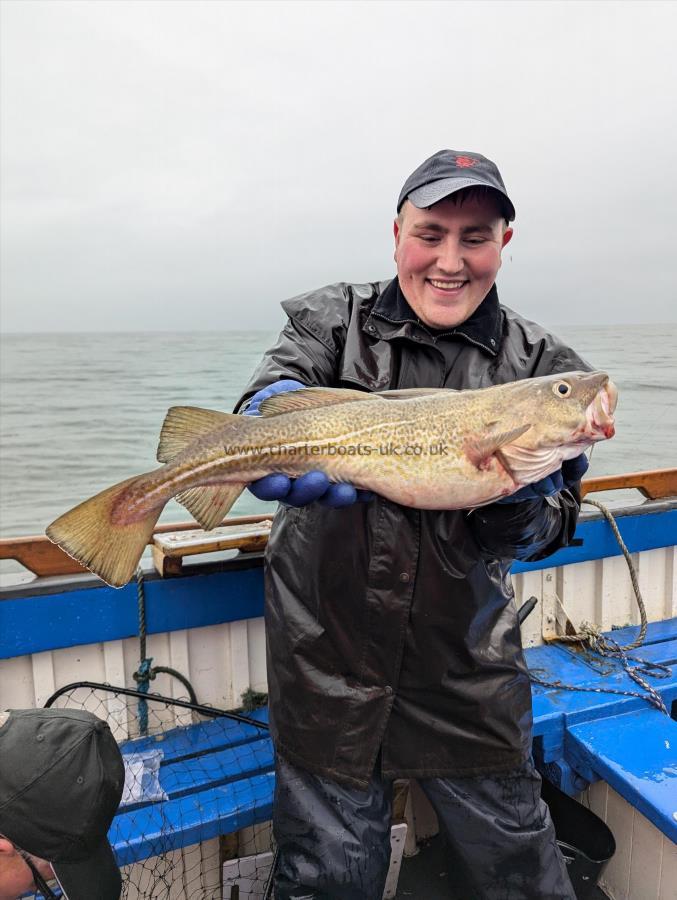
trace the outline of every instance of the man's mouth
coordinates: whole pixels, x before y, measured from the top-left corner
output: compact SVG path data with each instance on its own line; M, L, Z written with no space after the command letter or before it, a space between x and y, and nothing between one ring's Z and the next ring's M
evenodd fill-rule
M466 280L456 279L452 280L436 279L428 278L427 281L431 286L437 290L452 293L460 291L469 282Z

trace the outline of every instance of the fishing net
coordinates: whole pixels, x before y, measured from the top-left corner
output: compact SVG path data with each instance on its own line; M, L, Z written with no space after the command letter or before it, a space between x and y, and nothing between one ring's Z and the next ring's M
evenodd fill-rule
M109 834L123 876L122 900L261 900L272 895L270 873L273 858L270 823L273 789L273 749L268 733L265 695L247 695L244 709L226 712L192 702L189 697L174 699L130 689L83 682L63 688L47 702L52 707L87 709L108 723L121 749L125 765L125 786L121 804Z

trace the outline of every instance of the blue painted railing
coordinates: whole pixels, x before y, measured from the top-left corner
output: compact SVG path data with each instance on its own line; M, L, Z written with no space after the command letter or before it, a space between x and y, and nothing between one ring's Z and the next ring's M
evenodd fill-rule
M91 575L40 581L37 587L5 588L0 591L0 659L69 647L134 637L138 634L137 586L132 582L121 590L110 588ZM145 580L147 634L162 633L258 617L263 614L263 586L261 560L253 557L247 569L239 562L231 566L226 561L216 572L213 567L195 567L196 573L164 579L150 573ZM594 518L580 521L575 536L582 544L562 550L544 560L533 563L514 563L512 572L517 573L619 555L621 551L606 520ZM639 509L617 517L619 527L630 552L638 552L677 544L677 509L643 512Z

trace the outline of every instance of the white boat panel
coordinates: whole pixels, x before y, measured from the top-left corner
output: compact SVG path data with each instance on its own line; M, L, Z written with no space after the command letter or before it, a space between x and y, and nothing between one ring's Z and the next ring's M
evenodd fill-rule
M661 864L661 878L659 894L659 900L676 900L677 896L677 846L664 838L663 853Z
M620 795L607 787L607 816L606 821L613 833L616 844L616 851L604 873L604 886L614 900L628 900L629 881L632 843L632 827L635 810Z
M567 566L556 570L555 582L557 595L567 614L577 630L583 621L594 621L597 625L601 624L596 618L596 609L597 593L599 585L598 572L598 561L588 561Z
M648 618L653 621L664 617L667 598L668 582L668 572L671 568L669 555L664 549L647 551L639 555L639 586L647 611Z
M107 683L114 684L120 684L124 677L124 659L123 642L119 640L107 642L103 644L103 658L104 678Z
M600 883L602 888L612 900L677 900L677 846L605 783L601 781L591 785L580 800L608 824L616 840L616 853L605 870Z
M52 679L45 682L45 690L53 691L70 681L91 680L87 673L94 671L101 672L101 678L105 677L105 661L104 644L92 644L71 648L73 652L66 652L62 650L50 653L38 654L42 656L52 656ZM47 693L37 705L42 705L51 694Z
M250 687L248 627L246 621L230 623L231 676L230 694L232 698L240 698L245 691Z
M169 638L169 655L172 661L172 667L182 674L190 670L189 635L188 630L184 629L179 631L170 633ZM192 715L190 710L182 710L177 708L174 712L174 718L177 726L186 726L192 724ZM170 696L176 699L184 697L186 693L184 686L175 678L170 678Z
M263 618L147 636L147 654L156 664L175 668L191 680L200 701L231 708L239 704L242 691L249 687L256 691L266 691L266 668ZM555 593L577 628L583 621L592 621L604 629L640 622L626 563L621 556L514 575L515 600L518 607L531 596L539 598L539 604L523 625L524 647L539 646L549 599ZM130 686L139 661L139 643L137 637L124 640L61 649L0 661L0 707L17 708L41 705L57 687L79 680L102 681ZM677 616L677 548L669 547L634 555L650 622ZM185 696L185 688L168 675L159 675L152 684L151 690L177 697Z
M636 813L633 817L630 873L629 877L628 896L633 897L640 896L640 892L649 900L658 900L660 888L662 856L665 848L664 837L645 817Z
M259 692L266 692L265 649L263 619L257 618L234 623L217 625L166 634L149 635L147 639L147 655L153 659L153 665L174 668L189 679L195 690L199 701L223 708L234 708L240 704L242 692L249 688ZM136 637L125 640L71 647L0 660L0 708L25 708L41 706L57 688L76 681L104 682L122 686L135 686L133 675L139 664L139 642ZM166 674L158 674L149 690L170 696L186 698L186 690L178 680ZM116 727L125 729L118 715L121 705L111 701L110 712L117 710L114 716ZM95 713L102 715L98 705Z
M523 643L526 648L543 644L542 631L545 626L544 617L550 614L552 598L557 596L577 629L584 620L593 623L608 631L613 627L640 623L639 613L627 565L623 556L571 564L555 569L545 569L512 575L516 605L520 606L532 596L539 598L539 604L522 626ZM677 547L668 547L632 554L649 621L658 621L677 616Z
M265 625L263 617L258 619L249 620L248 627L249 655L249 664L251 683L254 690L265 691L267 687L266 653L265 646Z
M17 708L31 708L36 706L33 679L32 657L28 656L21 656L0 661L0 709Z
M33 684L34 688L34 705L38 707L43 706L47 700L56 688L54 668L54 661L57 655L53 652L44 652L33 654L32 659ZM87 648L80 648L84 650Z
M672 618L677 616L677 546L665 549L669 564L666 568L666 588L665 606L666 612L664 618Z

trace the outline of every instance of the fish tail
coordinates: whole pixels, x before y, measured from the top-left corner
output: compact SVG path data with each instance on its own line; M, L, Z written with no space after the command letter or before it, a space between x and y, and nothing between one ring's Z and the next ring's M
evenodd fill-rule
M46 530L47 537L73 558L96 574L111 586L120 587L132 579L145 548L151 538L164 504L131 514L131 500L134 495L133 486L147 480L147 475L140 475L117 484L80 504L54 521Z

